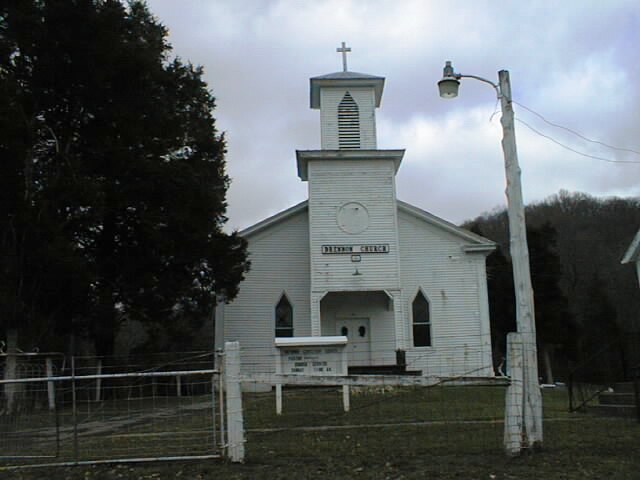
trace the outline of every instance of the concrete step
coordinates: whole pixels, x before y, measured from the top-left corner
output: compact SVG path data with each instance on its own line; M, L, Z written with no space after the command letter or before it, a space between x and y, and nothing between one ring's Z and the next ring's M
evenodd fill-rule
M619 382L614 384L613 388L614 392L619 393L634 393L634 386L633 382L628 381L630 382Z
M635 405L635 397L634 393L620 393L616 392L604 392L599 395L599 401L600 405Z
M374 365L370 366L348 366L348 375L397 375L420 376L423 372L415 370L408 370L396 365Z
M631 418L635 418L637 414L635 406L625 405L595 405L587 407L587 411L588 413L600 416L624 417Z

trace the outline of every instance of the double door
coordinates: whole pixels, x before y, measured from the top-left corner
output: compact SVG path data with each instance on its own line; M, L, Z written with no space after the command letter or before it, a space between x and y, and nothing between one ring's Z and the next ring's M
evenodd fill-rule
M345 319L336 319L336 334L346 336L348 340L347 349L349 366L367 366L371 364L370 322L368 318L349 318Z

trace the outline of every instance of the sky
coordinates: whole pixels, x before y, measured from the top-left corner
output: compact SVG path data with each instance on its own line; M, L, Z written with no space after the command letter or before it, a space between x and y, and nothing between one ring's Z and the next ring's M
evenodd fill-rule
M385 90L376 116L378 149L407 149L396 179L397 197L456 224L506 205L504 161L501 146L500 107L491 86L473 79L462 79L457 99L440 99L437 87L445 60L451 60L457 73L479 76L497 83L499 70L509 69L515 106L517 143L525 203L538 202L563 190L601 197L640 197L640 9L636 0L582 0L515 2L511 1L345 0L148 0L150 10L168 29L174 56L204 67L204 77L216 98L215 123L227 140L227 172L232 179L228 194L228 230L243 229L307 198L307 184L297 177L295 151L320 149L320 112L309 108L309 78L342 70L342 56L335 50L344 41L352 50L348 55L348 70L385 77Z

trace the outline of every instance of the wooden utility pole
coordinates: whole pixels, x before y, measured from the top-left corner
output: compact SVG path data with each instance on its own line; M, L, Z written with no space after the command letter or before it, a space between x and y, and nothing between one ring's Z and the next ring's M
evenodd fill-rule
M518 449L513 439L518 437L517 430L521 430L521 440L519 449L542 446L543 435L542 416L542 400L538 376L536 335L533 291L531 279L525 220L525 213L520 176L521 172L518 161L515 136L513 107L509 71L500 70L498 84L479 76L455 73L450 61L446 61L443 71L443 78L437 83L442 98L457 98L460 78L472 78L491 85L496 91L501 102L503 135L502 143L505 165L510 242L516 303L516 315L518 336L513 336L514 344L510 351L518 361L518 369L521 374L518 385L512 385L507 396L507 416L514 415L506 424L505 441L509 454L514 455ZM517 349L522 349L521 361Z
M529 254L526 234L525 213L521 183L521 171L519 166L516 145L510 80L508 71L502 69L499 73L499 89L502 111L501 123L503 128L502 146L504 155L507 187L505 192L507 197L510 240L510 250L512 261L516 303L516 312L517 330L520 334L523 347L523 422L524 430L523 440L525 448L541 446L543 439L542 414L542 401L538 375L536 335L533 291L530 272Z

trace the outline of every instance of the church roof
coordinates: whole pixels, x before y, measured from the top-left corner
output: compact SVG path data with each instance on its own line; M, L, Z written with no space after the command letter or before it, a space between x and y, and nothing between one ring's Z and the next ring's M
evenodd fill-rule
M374 88L375 96L375 106L379 108L385 79L381 77L362 73L346 71L342 71L314 77L310 79L311 88L310 89L310 107L316 109L320 108L320 87L340 86L353 87L360 87L369 86Z
M306 200L267 218L239 232L239 235L243 237L250 236L260 232L279 223L300 212L308 209L308 201Z
M473 244L465 246L465 251L490 251L496 249L496 243L488 239L463 228L459 227L454 224L432 214L428 212L403 201L397 200L398 209L414 216L426 222L439 227L443 230L455 235L466 239Z
M621 262L623 264L632 262L640 260L640 230L639 230L632 241Z
M321 80L334 79L338 80L349 79L356 79L379 80L384 80L384 78L382 77L356 72L342 71L332 73L314 77L311 78L311 80Z
M490 251L494 250L496 246L495 242L457 226L443 219L421 209L405 202L397 200L398 210L409 214L419 219L435 226L454 235L466 240L470 243L463 247L465 252L484 251ZM261 221L239 232L242 237L249 237L277 225L298 213L308 210L308 201L306 200Z

